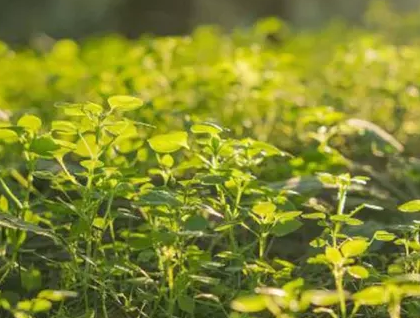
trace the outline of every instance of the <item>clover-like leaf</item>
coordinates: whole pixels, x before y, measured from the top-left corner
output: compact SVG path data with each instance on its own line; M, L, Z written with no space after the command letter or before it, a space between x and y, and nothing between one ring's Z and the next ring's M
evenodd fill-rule
M357 303L361 305L376 306L388 303L390 299L390 294L386 287L384 286L370 286L354 294L353 295L353 300Z
M353 240L345 241L341 247L341 250L342 254L346 257L354 257L362 255L367 249L369 247L369 243L366 241L362 239L355 239Z
M109 98L108 99L108 104L110 105L111 109L121 111L121 112L130 111L137 109L143 106L143 104L144 104L142 100L136 97L123 95L117 95Z
M251 296L246 296L240 297L234 300L231 304L232 309L233 309L240 312L258 312L262 311L267 308L266 301L266 296L262 295L255 295Z
M402 205L401 205L397 208L402 212L407 213L411 213L420 212L420 200L414 200L407 202Z
M170 153L175 152L179 150L183 147L189 149L188 142L188 134L185 132L179 131L177 132L173 132L171 133L158 135L153 137L148 140L149 145L155 152L160 153Z
M39 130L42 126L42 122L40 118L34 115L28 115L28 114L23 116L18 120L17 125L17 126L25 128L27 130L35 133L39 131Z

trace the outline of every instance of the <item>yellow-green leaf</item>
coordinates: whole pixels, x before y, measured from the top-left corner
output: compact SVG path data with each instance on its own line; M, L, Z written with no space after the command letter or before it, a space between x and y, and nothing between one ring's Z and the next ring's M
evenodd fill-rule
M24 115L18 120L17 125L24 128L29 131L31 131L35 133L39 131L39 130L42 126L42 122L41 119L36 116L32 115Z
M149 145L155 152L162 153L171 153L177 151L183 147L188 149L188 134L185 132L173 132L171 133L158 135L153 137L148 140Z
M240 312L258 312L262 311L267 308L266 307L266 296L262 295L256 295L252 296L245 296L235 299L231 304L232 309L233 309Z
M88 170L94 170L98 168L100 168L104 166L104 163L102 161L98 160L84 160L80 162L80 165L87 169Z
M347 257L354 257L362 255L367 249L369 247L369 243L367 241L360 239L356 239L354 240L346 241L341 247L341 251L344 256Z
M353 295L353 300L357 303L361 305L375 306L385 304L390 300L390 296L388 290L383 286L370 286Z
M411 213L420 212L420 200L414 200L412 201L406 202L406 203L400 206L399 207L398 209L402 212L407 213Z
M77 128L72 122L68 121L57 120L52 122L52 130L55 131L59 131L60 133L71 134L76 134L77 132Z
M2 141L8 144L14 143L15 142L19 140L19 138L18 134L14 131L7 129L0 129L0 141Z
M113 109L114 109L125 112L126 111L130 111L134 110L143 106L143 102L141 99L131 96L121 95L117 95L109 98L108 97L108 102L112 110Z
M258 215L263 217L271 215L276 211L276 205L271 202L262 202L253 206L253 212Z
M40 156L51 156L53 152L61 148L60 147L57 143L56 143L54 139L47 135L34 139L30 145L29 149L31 152L36 154Z
M166 154L160 159L160 163L164 166L168 168L171 168L174 164L174 160L172 156L168 154Z
M77 293L75 292L63 290L43 290L38 294L37 298L40 298L49 300L55 302L61 301L66 299L67 298L73 298L77 297Z
M325 254L326 258L330 263L335 264L341 263L343 258L339 250L336 248L328 246L325 250Z
M203 124L196 124L191 127L191 132L195 134L205 134L216 135L224 131L223 130L221 127L220 127L214 124L209 123L205 123Z
M48 311L49 310L51 309L52 305L51 301L44 299L35 299L33 300L32 301L32 306L31 311L35 313Z
M376 240L381 241L385 241L385 242L394 240L396 237L396 235L392 233L388 232L384 230L379 230L375 232L374 237Z
M353 277L357 279L365 279L369 277L369 273L367 269L365 267L356 265L354 266L350 266L347 270L348 273Z
M340 295L337 291L325 290L308 290L302 295L302 299L306 301L308 301L314 305L319 306L331 306L338 303L340 300Z

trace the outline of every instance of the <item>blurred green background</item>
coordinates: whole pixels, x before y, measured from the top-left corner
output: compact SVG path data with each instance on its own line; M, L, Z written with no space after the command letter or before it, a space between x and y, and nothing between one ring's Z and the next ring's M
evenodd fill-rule
M198 25L207 24L216 24L228 29L239 26L248 26L261 17L270 16L278 16L290 22L297 27L314 28L338 17L356 22L360 22L364 12L369 5L370 0L152 0L0 0L0 40L16 44L28 43L32 39L41 35L45 35L55 38L69 37L79 39L85 37L113 33L118 33L131 37L136 37L144 33L151 33L161 35L186 33ZM396 10L409 11L418 7L420 0L388 0Z

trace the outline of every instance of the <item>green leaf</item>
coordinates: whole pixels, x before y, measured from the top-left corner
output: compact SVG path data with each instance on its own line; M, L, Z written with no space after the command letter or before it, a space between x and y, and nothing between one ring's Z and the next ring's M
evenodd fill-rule
M42 126L42 122L41 119L36 116L32 115L24 115L18 120L17 125L17 126L25 128L27 130L35 133L39 131L39 130Z
M80 165L88 170L94 170L100 168L104 166L104 164L102 161L98 160L84 160L80 162Z
M73 298L77 297L78 294L75 292L63 290L42 290L37 296L37 298L46 299L51 301L56 302L62 301L68 298Z
M168 168L172 168L172 167L174 164L174 160L172 156L168 154L166 154L160 159L160 163L164 166Z
M103 107L100 105L95 103L90 102L83 104L82 108L85 114L92 114L96 116L99 116L103 111Z
M88 134L82 137L77 141L76 148L73 152L82 157L87 157L94 158L99 151L99 145L96 144L96 137L92 134Z
M2 141L5 143L10 144L18 141L19 140L19 136L18 135L15 131L7 129L0 129L0 141Z
M325 240L321 238L318 237L314 239L308 244L312 247L317 248L319 248L323 247L327 244L326 240Z
M92 226L98 229L102 229L101 230L105 229L106 225L107 225L107 221L104 218L100 217L95 217L92 223Z
M5 196L1 195L0 196L0 211L4 212L8 212L9 208L9 204L7 198Z
M189 275L189 279L190 277L193 281L208 285L215 285L215 286L220 284L220 279L212 277L206 276L193 275Z
M301 221L295 220L289 220L283 223L279 222L272 228L271 232L274 236L281 237L285 236L296 231L297 230L303 225Z
M240 222L238 221L228 221L230 222L225 222L225 223L218 226L214 229L216 232L220 232L225 231L236 226L240 224Z
M77 133L77 127L72 122L68 121L63 121L59 120L57 121L53 121L52 124L52 131L58 131L61 133L72 135Z
M355 266L351 266L347 268L347 272L353 277L357 279L365 279L369 277L369 273L367 269L365 267L356 265Z
M24 301L20 301L16 304L16 308L19 310L27 312L30 312L33 304L34 303L30 300L22 300Z
M115 109L122 112L135 110L143 106L143 102L141 99L131 96L120 95L116 95L109 98L108 99L108 104L110 105L111 109Z
M318 173L317 177L319 181L321 181L323 184L329 186L338 184L337 183L337 177L334 176L328 173Z
M266 303L266 296L262 295L255 295L253 296L245 296L235 299L231 304L231 308L234 310L241 312L259 312L265 310L267 306Z
M1 215L0 213L0 227L10 228L11 229L16 229L30 232L53 239L56 243L60 242L59 240L52 231L45 229L42 228L36 225L29 223L9 214L2 213Z
M360 305L376 306L388 303L390 299L390 295L386 287L382 286L370 286L354 294L353 295L353 300Z
M266 156L268 157L277 155L284 156L288 155L287 153L282 151L276 147L268 143L260 141L254 141L252 144L252 148L257 150L262 153Z
M184 311L190 314L194 314L195 306L195 302L193 298L189 296L184 295L180 295L177 300L179 308L183 311Z
M399 285L400 290L404 295L406 297L420 297L420 284L405 284L400 286Z
M155 152L162 153L171 153L177 151L183 147L189 149L188 142L188 134L185 132L178 131L180 132L174 132L155 136L149 139L148 142L150 146Z
M191 132L195 134L205 134L216 135L224 131L223 130L221 127L211 123L204 123L202 124L196 124L191 127Z
M205 230L208 226L209 224L207 220L207 219L200 215L196 215L189 217L186 221L184 227L185 225L186 230L193 231L201 231Z
M207 175L203 175L195 176L200 182L201 184L206 185L217 185L222 184L230 179L229 178L229 177L225 175L209 174Z
M321 290L308 290L303 293L302 298L303 300L308 301L314 305L319 306L331 306L336 304L339 303L340 299L340 295L337 291Z
M314 213L302 214L302 218L307 219L313 219L315 220L324 219L326 218L326 214L321 212L316 212Z
M348 215L334 215L330 217L330 221L341 222L351 226L358 226L363 224L364 222L356 218L353 218Z
M271 202L264 202L254 205L252 211L256 214L262 217L266 217L272 215L276 210L276 205Z
M42 286L42 281L41 272L37 269L30 269L21 273L21 281L22 285L27 291L31 291L37 289Z
M144 194L140 195L139 199L141 204L143 205L156 206L162 205L173 206L178 206L183 204L170 193L166 191L160 190L152 190Z
M83 111L83 104L81 103L56 103L55 106L63 110L64 114L68 116L77 116L77 117L81 116L85 116L85 114Z
M353 240L345 241L341 247L341 250L342 254L346 257L354 257L362 255L368 248L370 244L366 241L361 239L355 239Z
M376 240L380 241L384 241L386 242L394 240L396 237L396 235L392 233L388 232L384 230L379 230L375 232L374 237Z
M35 299L33 300L32 301L32 306L31 311L34 313L43 312L47 311L51 309L52 305L51 301L44 299Z
M132 248L136 250L143 250L149 248L153 246L153 239L150 235L138 233L136 235L128 238L128 245Z
M327 246L325 250L325 256L328 261L333 264L337 264L341 263L343 259L342 255L338 249L333 247Z
M36 154L40 156L47 156L45 157L51 156L53 152L59 149L60 149L60 147L51 137L47 136L42 136L33 140L30 145L29 149L31 152Z
M402 212L407 213L411 213L420 212L420 200L415 200L407 202L406 203L398 207L398 209Z

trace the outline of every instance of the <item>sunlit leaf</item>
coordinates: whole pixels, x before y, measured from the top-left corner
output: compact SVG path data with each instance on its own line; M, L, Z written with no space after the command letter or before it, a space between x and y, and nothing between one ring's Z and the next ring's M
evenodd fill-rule
M235 299L231 304L232 309L242 312L258 312L262 311L267 308L266 303L266 296L260 295L256 295L252 296L245 296Z
M256 214L262 217L273 215L273 214L276 210L276 205L271 202L262 202L253 206L252 211Z
M224 131L223 130L221 127L220 127L214 124L209 123L205 123L203 124L196 124L191 127L191 132L195 134L205 134L216 135Z
M143 102L141 99L131 96L120 95L116 95L109 98L108 99L108 104L110 105L111 109L115 109L122 112L134 110L143 106Z
M317 306L331 306L337 304L340 300L340 296L339 292L335 291L325 290L308 290L303 293L302 298L307 300L311 303Z
M339 250L336 248L328 246L325 250L325 256L328 261L333 264L338 264L342 262L343 258L343 257Z
M354 294L353 295L353 300L359 304L362 305L375 306L385 304L390 300L390 295L386 287L382 286L370 286Z
M42 122L40 118L34 115L24 115L18 120L17 125L24 128L29 131L31 131L35 133L39 131L42 126Z
M367 269L365 267L356 265L354 266L350 266L347 270L348 273L353 277L357 279L365 279L369 277L369 273Z
M368 248L370 243L366 241L361 239L355 239L353 240L345 241L341 247L341 250L342 254L346 257L354 257L362 255Z
M185 132L171 132L173 133L158 135L153 137L148 140L149 145L155 152L162 153L170 153L175 152L179 150L183 147L189 149L188 142L188 134Z
M18 141L19 140L19 136L18 135L15 131L7 129L0 129L0 141L2 141L8 144L10 144Z
M73 298L77 297L78 294L75 292L63 290L43 290L38 294L37 298L39 298L46 299L51 301L56 302L64 300L68 298Z
M407 202L397 208L402 212L409 213L411 213L420 212L420 200L415 200Z

